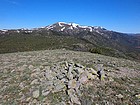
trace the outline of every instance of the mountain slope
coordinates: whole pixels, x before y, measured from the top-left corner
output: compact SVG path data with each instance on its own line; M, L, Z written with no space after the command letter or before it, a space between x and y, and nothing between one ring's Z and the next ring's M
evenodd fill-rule
M37 28L29 30L30 29L1 30L0 33L0 53L12 52L23 51L37 50L52 49L56 49L63 48L72 50L89 51L99 53L106 55L120 57L131 59L140 59L140 50L139 48L140 44L140 40L138 37L112 31L106 29L101 27L86 26L82 26L78 24L72 23L59 22L54 24L47 26L43 28Z
M128 105L126 104L135 105L139 105L140 99L139 100L140 90L140 63L133 61L100 55L98 54L92 54L88 52L83 52L63 50L45 50L41 51L21 52L16 53L4 54L0 54L0 97L0 104L13 105L29 104L31 105L35 104L48 105L71 105L74 103L79 103L79 105L93 105L97 104L102 105L106 104L113 105ZM105 76L103 81L99 80L97 73L100 69L104 70ZM84 74L89 74L88 77ZM74 79L67 79L72 77Z

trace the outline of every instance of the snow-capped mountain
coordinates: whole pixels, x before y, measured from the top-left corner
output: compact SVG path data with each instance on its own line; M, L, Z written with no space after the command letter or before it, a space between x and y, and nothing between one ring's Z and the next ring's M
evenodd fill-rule
M62 32L68 34L76 34L84 31L89 32L93 32L102 33L102 32L107 30L105 28L94 26L96 27L90 26L84 26L74 23L57 22L57 23L44 27L39 28L27 29L23 28L19 29L13 29L9 30L5 29L4 30L0 30L0 34L11 33L11 32L20 33L20 32L31 33L34 31L39 31L44 30L48 31L52 30L50 31Z
M127 34L117 32L108 30L102 27L94 26L85 26L74 23L58 22L51 25L39 28L27 29L24 28L20 29L14 29L8 30L6 29L0 30L0 53L11 52L21 51L25 51L45 49L64 48L72 50L87 51L91 49L97 48L102 50L102 54L114 56L119 56L124 57L128 56L132 58L140 59L140 57L138 57L140 53L139 52L140 40L138 36L127 35Z
M91 33L98 34L106 36L105 34L108 33L113 32L108 30L107 30L104 28L97 26L85 26L74 23L58 22L56 23L55 23L51 25L44 27L39 28L27 29L23 28L19 29L13 29L9 30L3 29L5 30L0 30L0 34L4 34L17 33L25 33L27 34L35 32L39 32L46 31L46 32L53 31L58 32L62 34L69 35L76 35L82 33L86 33L84 34Z
M67 23L63 22L60 22L56 23L52 25L46 27L46 29L51 30L49 29L54 30L60 31L69 30L81 30L79 29L87 30L92 32L93 31L93 27L87 26L82 26L78 24L74 23Z
M103 31L108 31L104 28L95 26L96 27L92 26L84 26L74 23L67 23L63 22L60 22L53 24L49 26L45 27L45 29L50 30L57 31L58 32L62 32L67 34L71 34L69 35L74 34L75 34L86 31L87 32L96 32L102 34Z

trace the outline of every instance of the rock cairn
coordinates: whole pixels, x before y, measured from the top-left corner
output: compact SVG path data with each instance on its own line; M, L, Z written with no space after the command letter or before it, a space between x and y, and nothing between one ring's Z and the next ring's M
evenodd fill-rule
M45 85L42 87L46 87L43 89L42 90L40 94L38 89L33 92L33 97L36 98L41 94L44 96L46 96L51 92L53 93L61 91L65 91L68 96L70 100L69 103L72 105L72 104L76 104L81 105L80 101L78 97L82 96L81 95L80 88L90 80L92 80L98 77L97 71L92 68L88 68L78 63L70 62L62 62L55 64L52 66L45 66L44 71L41 75L43 76L40 78L46 78L41 80L43 80L42 85ZM34 79L31 84L38 83L37 79Z

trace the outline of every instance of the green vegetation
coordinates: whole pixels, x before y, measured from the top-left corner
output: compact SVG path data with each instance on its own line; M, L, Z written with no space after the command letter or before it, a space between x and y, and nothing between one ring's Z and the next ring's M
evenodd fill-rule
M121 53L118 51L114 49L107 47L102 47L98 46L100 47L91 48L89 51L89 52L99 54L110 56L115 57L127 58L126 57L123 53Z
M102 37L98 35L95 36L91 35L92 37L90 38L88 38L88 36L83 38L79 35L78 37L70 35L67 35L61 34L57 32L53 32L53 31L48 33L45 31L40 31L42 32L24 33L12 33L0 36L0 54L5 53L19 52L30 51L44 50L61 49L65 48L63 49L78 51L83 51L100 54L115 57L119 57L134 60L139 59L138 56L140 56L138 52L137 51L133 52L132 51L128 52L123 49L125 51L121 51L122 49L115 47L117 48L111 47L114 45L110 45L108 41L107 43L107 39L103 38ZM106 45L102 46L102 44L104 41ZM116 50L119 49L121 50Z
M89 50L91 53L102 54L102 50L103 49L99 48L95 47L97 48L93 48Z
M5 37L1 37L0 40L0 53L8 53L15 52L32 51L40 50L53 49L59 49L61 48L72 49L74 44L79 43L83 44L84 43L86 42L82 41L79 39L73 37L67 36L58 36L54 35L53 37L51 36L34 35L30 34L28 36L28 34L26 35L12 35Z

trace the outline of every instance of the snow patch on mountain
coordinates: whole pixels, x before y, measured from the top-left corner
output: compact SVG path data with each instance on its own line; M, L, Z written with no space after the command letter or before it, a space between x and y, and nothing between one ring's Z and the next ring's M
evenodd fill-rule
M80 25L79 24L73 23L71 23L71 26L74 28L78 28L76 27Z
M1 35L2 34L4 34L9 31L5 29L2 30L0 30Z
M100 29L104 30L105 28L98 26L94 26L94 29Z
M64 31L65 27L64 27L60 30L63 31Z
M58 31L58 32L61 31L61 32L66 31L67 32L69 30L73 30L71 31L78 33L76 32L81 32L82 30L85 31L94 32L92 31L102 34L104 30L105 31L108 31L102 27L97 26L93 27L95 26L85 26L74 23L59 22L56 23L46 27L47 30L51 30Z
M93 30L94 29L90 26L78 26L79 28L83 28L85 30L89 30L91 33Z
M15 32L20 33L20 31L18 30Z
M26 28L22 28L20 29L24 31L25 30L29 30Z
M6 32L9 30L4 29L0 31Z
M89 31L92 32L93 31L92 27L87 27L91 30Z
M53 27L54 26L50 25L45 28L48 30L49 30L53 28Z
M81 28L88 28L88 26L78 26Z
M12 29L12 33L13 32L21 33L19 32L32 33L34 31L38 31L47 30L47 31L51 30L59 32L70 33L70 34L73 33L71 34L79 33L83 31L96 32L100 34L102 34L106 31L110 31L105 29L105 28L97 26L93 27L95 26L88 26L80 25L75 23L69 22L71 23L62 22L58 22L56 23L55 23L51 25L44 27L38 28L28 29L24 28L18 29L14 31ZM0 33L5 33L9 31L10 30L2 29L4 30L0 30Z
M62 27L61 22L58 22L58 24L61 28Z

